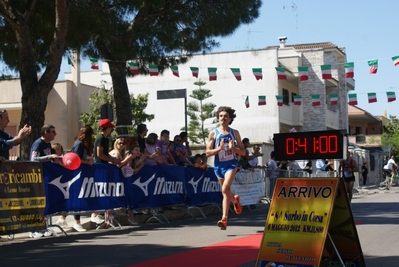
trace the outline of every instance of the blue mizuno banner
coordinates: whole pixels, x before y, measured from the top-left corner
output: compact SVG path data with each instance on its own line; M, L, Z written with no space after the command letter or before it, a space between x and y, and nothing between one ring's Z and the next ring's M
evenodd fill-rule
M196 168L185 168L186 190L187 194L186 201L187 205L196 205L206 203L220 203L222 200L221 188L219 183L214 173L213 168L210 168L206 171Z

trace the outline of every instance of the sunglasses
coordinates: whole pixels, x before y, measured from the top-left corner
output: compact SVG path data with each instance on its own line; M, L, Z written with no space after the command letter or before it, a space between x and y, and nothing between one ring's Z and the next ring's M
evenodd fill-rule
M120 145L124 145L124 143L117 143Z

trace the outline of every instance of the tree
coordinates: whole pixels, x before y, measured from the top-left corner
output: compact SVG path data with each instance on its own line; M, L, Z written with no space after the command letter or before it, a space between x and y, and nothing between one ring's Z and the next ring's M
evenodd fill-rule
M383 126L383 133L381 137L381 141L383 146L390 146L393 153L393 155L399 155L399 119L394 116L390 115L389 117L390 121L387 125Z
M31 0L10 1L0 0L0 58L11 70L19 72L22 92L22 111L20 127L29 123L32 127L32 133L22 140L20 157L25 160L29 159L30 147L34 140L40 137L40 130L44 123L44 114L47 104L47 98L58 76L63 54L65 50L65 41L68 29L69 17L69 9L68 0L43 1ZM38 77L37 72L44 68L44 72Z
M148 73L147 64L152 63L157 64L160 72L172 65L186 62L192 53L201 51L205 53L219 44L213 38L220 36L226 36L230 34L243 23L249 23L259 16L260 0L214 0L210 1L184 0L174 0L166 1L154 0L132 1L87 1L78 5L83 15L85 11L85 18L92 23L87 23L79 26L89 28L93 40L80 49L84 55L94 57L99 56L106 61L109 65L114 91L114 96L116 107L117 124L129 124L132 120L131 106L127 97L129 93L126 78L128 71L125 63L130 60L137 60L140 64L140 71L143 75ZM82 29L83 32L90 32L86 29Z
M213 117L213 111L216 105L212 103L202 103L206 99L212 97L210 90L202 88L206 83L200 80L194 83L200 88L192 91L191 97L199 101L199 104L193 101L189 103L187 107L188 108L187 113L190 119L188 129L188 136L191 141L195 144L201 143L201 141L204 145L209 134L209 130L205 128L204 125L205 120Z
M115 103L113 94L112 90L106 90L104 86L98 89L98 91L91 94L89 99L91 103L90 111L82 113L80 117L80 122L84 125L90 125L93 130L96 136L99 132L99 122L101 118L101 107L104 103L110 105L113 111L115 110ZM145 113L145 108L147 107L148 99L148 94L142 95L140 94L135 98L133 94L130 94L130 102L133 109L132 113L133 121L129 125L133 126L133 133L135 133L136 127L134 127L141 123L154 119L154 115ZM114 132L111 139L115 139L118 133ZM123 131L127 129L121 129Z

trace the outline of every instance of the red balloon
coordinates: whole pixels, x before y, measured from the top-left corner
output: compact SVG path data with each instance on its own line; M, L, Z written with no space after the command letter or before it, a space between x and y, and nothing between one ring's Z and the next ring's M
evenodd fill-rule
M62 159L63 164L65 167L66 168L70 170L75 170L80 167L81 161L78 155L72 152L69 152L64 155Z

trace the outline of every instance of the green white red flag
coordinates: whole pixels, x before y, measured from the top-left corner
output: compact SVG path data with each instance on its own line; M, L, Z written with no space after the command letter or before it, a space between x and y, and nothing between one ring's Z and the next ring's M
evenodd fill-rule
M285 80L287 79L286 72L285 68L283 67L275 67L277 73L278 79L279 80Z
M262 72L262 68L252 68L253 73L257 81L258 80L262 80L263 76Z
M349 99L348 104L351 105L356 105L358 104L357 99L357 94L355 93L350 94L348 95Z
M249 96L246 96L245 103L246 108L249 108L250 106L249 100Z
M396 56L392 57L392 58L394 65L394 66L398 66L399 64L399 56Z
M266 96L258 96L258 106L265 105L266 105Z
M276 95L277 103L277 105L281 107L282 105L283 107L283 95Z
M370 60L369 59L368 64L370 68L370 74L376 74L378 69L378 60Z
M179 73L178 66L173 65L171 66L170 67L170 68L172 72L173 75L177 77L179 77Z
M298 66L298 71L299 81L304 81L308 80L308 67L306 66Z
M354 76L354 62L349 62L351 63L345 63L344 65L346 76L346 78L353 78Z
M98 63L98 59L94 58L90 58L91 65L91 69L96 69L98 70L99 68Z
M159 72L158 67L158 65L154 64L149 64L149 70L150 76L158 76Z
M330 105L333 106L338 104L338 94L330 94Z
M241 81L241 76L240 69L238 68L230 68L237 81Z
M392 102L396 100L396 97L395 92L387 92L387 94L388 102Z
M331 69L331 65L321 65L322 77L324 79L332 79Z
M67 57L68 61L68 65L72 65L70 66L75 67L71 58L69 56Z
M197 67L190 67L191 73L192 71L192 76L198 78L199 70L199 68Z
M372 92L373 93L368 93L368 103L373 103L377 102L377 100L376 93Z
M321 104L320 97L321 96L317 94L315 95L311 95L312 101L312 106L320 106Z
M300 95L294 95L294 105L299 105L299 107L302 103L302 96Z
M209 67L208 66L209 81L216 81L217 79L217 73L216 75L217 68Z
M138 66L139 67L138 63L132 62L128 62L128 67L131 74L139 74L139 70Z

